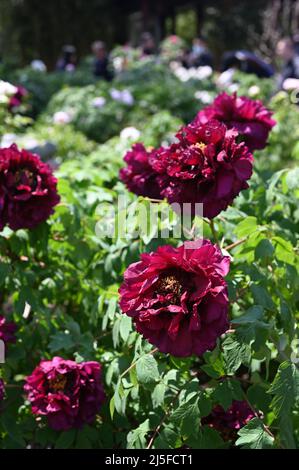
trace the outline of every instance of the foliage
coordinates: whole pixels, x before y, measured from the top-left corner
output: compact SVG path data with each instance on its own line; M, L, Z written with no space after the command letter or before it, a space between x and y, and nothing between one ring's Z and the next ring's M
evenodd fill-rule
M141 134L139 139L149 146L171 141L182 121L194 115L199 106L194 97L194 89L182 83L160 66L152 68L154 79L139 65L118 78L117 84L100 83L64 88L54 95L44 113L24 134L43 142L48 139L56 144L58 188L62 199L50 220L32 231L4 229L0 234L1 312L18 325L17 343L9 346L6 361L0 372L6 384L6 399L1 403L0 426L0 448L143 448L168 449L185 447L198 448L226 448L230 446L217 431L201 424L201 418L208 415L216 403L227 409L233 401L246 399L257 415L246 426L239 430L235 446L243 448L299 448L298 404L298 330L299 278L298 236L299 232L297 146L297 109L284 98L283 105L278 97L271 99L278 125L266 150L255 153L255 170L248 189L237 198L234 205L215 219L213 231L206 221L202 223L204 236L219 244L231 258L231 269L228 276L231 328L219 341L217 347L200 358L180 359L158 353L134 330L131 320L119 312L117 292L126 267L137 260L142 252L148 252L165 243L176 245L181 241L174 237L173 224L169 223L169 239L156 237L156 231L164 225L160 215L149 233L135 233L139 223L136 197L128 193L118 177L123 155L132 143L119 135L123 126L135 125ZM78 361L92 360L101 361L107 400L94 424L77 431L59 432L48 429L45 419L35 420L21 390L25 379L43 358L49 359L56 355ZM114 208L119 217L118 196L127 196L129 203L127 238L100 236L98 230L107 222L106 209ZM132 106L113 101L109 92L112 87L130 90L135 100ZM53 114L61 109L73 112L72 123L53 126ZM102 95L107 100L106 109L92 107L92 99ZM240 82L246 95L247 79L240 77ZM53 75L44 75L45 82L52 80ZM162 209L167 203L161 202L156 207ZM215 89L211 82L206 89Z

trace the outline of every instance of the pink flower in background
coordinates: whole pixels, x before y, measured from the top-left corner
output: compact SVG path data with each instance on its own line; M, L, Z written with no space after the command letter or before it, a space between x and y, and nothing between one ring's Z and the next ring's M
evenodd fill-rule
M27 91L24 87L20 86L17 86L17 90L14 94L14 95L10 97L9 104L9 109L13 110L11 109L17 108L21 105L23 101L25 96L27 95Z
M14 343L16 340L15 333L17 329L16 323L12 322L8 322L4 316L0 315L0 340L4 341L4 343Z
M26 380L26 384L24 388L32 407L33 414L40 416L46 416L50 427L56 430L68 430L72 428L80 428L85 424L91 424L94 420L100 409L105 399L105 395L102 382L101 371L101 365L96 362L85 362L79 363L69 360L65 360L59 357L55 357L49 361L43 360Z
M48 219L50 215L54 212L53 207L57 205L60 199L57 193L57 181L48 165L42 162L38 156L24 150L19 150L15 144L10 147L0 149L0 229L2 230L6 224L13 230L17 230L23 228L33 229L42 222Z
M3 401L5 394L5 388L3 380L0 377L0 402Z
M120 289L120 306L123 313L133 318L137 331L162 352L167 353L180 357L186 357L194 354L200 356L206 351L214 349L218 337L228 329L228 300L227 287L224 277L229 272L229 257L223 256L219 248L207 240L198 240L195 247L188 247L187 243L177 248L167 245L158 247L157 252L143 253L139 262L131 264L124 273L124 281Z
M194 126L208 123L210 120L215 119L225 123L227 127L236 129L249 149L252 151L259 149L263 149L266 145L268 139L269 133L276 123L272 118L272 112L266 108L260 100L254 100L244 96L238 97L236 93L231 96L224 92L215 98L214 102L199 112L193 122Z

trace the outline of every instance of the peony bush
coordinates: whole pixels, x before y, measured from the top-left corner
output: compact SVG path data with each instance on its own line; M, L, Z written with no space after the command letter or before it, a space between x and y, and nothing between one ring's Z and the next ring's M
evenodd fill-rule
M298 286L298 154L295 139L297 108L284 95L262 101L248 94L220 94L203 108L194 97L192 103L162 103L160 109L144 110L141 97L146 95L142 66L136 64L113 82L105 93L99 93L100 84L77 89L78 93L88 97L89 102L71 96L72 90L62 90L32 126L17 133L14 140L18 145L2 146L0 153L0 291L1 295L0 336L1 367L0 372L0 448L107 448L112 449L297 448L299 439L298 416ZM48 158L17 143L27 137L39 139L39 147L50 137L57 147ZM92 135L86 121L96 112L97 120L110 99L114 101L108 115L114 120L122 111L121 125L111 129L108 121L92 121ZM182 221L172 205L175 201L184 211L184 203L190 203L192 224L177 236L176 229ZM127 230L123 233L105 231L111 220L111 211ZM156 216L146 228L139 210L140 204L155 211ZM73 107L72 121L52 122L55 112L68 112ZM135 102L125 93L134 70L141 77L131 92ZM203 217L199 217L192 206L197 203L203 203ZM125 216L117 201L126 198L128 206ZM123 91L118 101L110 95L113 90ZM175 84L171 70L162 72ZM99 136L94 140L89 139L98 130ZM154 89L155 74L150 85Z

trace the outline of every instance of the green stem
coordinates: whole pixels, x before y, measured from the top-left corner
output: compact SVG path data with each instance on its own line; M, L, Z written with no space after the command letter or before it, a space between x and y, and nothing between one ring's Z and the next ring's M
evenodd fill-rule
M212 220L209 222L212 234L214 239L217 244L219 244L219 242L217 233L214 223L214 221Z

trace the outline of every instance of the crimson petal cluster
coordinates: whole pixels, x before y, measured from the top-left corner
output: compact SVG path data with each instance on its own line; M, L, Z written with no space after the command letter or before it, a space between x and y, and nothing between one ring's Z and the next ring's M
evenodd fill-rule
M127 167L120 169L120 178L126 185L130 191L139 196L149 197L155 199L161 198L159 188L157 182L157 175L150 165L149 160L151 156L156 151L152 149L147 150L141 142L133 145L132 149L126 153L124 160L127 164Z
M225 411L221 405L215 406L210 414L202 419L201 421L203 425L207 425L212 428L216 430L221 434L222 438L226 441L230 440L235 441L237 437L237 431L247 424L249 421L255 417L255 415L253 411L245 400L240 401L238 400L233 400L231 406Z
M161 147L156 150L146 150L141 142L137 144L123 157L128 166L120 170L120 178L131 192L139 195L156 199L166 198L169 203L178 203L184 211L190 211L194 214L198 214L196 203L203 203L203 216L212 219L228 207L239 193L248 187L247 180L251 177L253 160L252 152L257 149L263 149L266 145L269 134L275 123L272 117L272 112L265 107L261 101L251 99L246 97L221 93L211 105L201 110L193 121L177 133L178 142L167 147ZM184 203L189 205L184 207Z
M266 108L260 100L253 100L245 96L238 97L236 93L229 95L224 92L217 96L212 104L206 107L198 113L193 123L195 126L206 123L213 119L218 120L226 124L228 128L233 128L237 130L245 143L251 151L259 149L263 149L266 145L269 133L276 123L272 118L273 113Z
M79 363L69 360L65 360L59 357L55 357L49 361L45 360L41 362L27 379L24 389L32 406L32 411L35 415L46 416L50 427L56 430L68 430L72 428L81 428L85 423L88 424L92 423L100 408L105 399L105 395L102 383L101 372L101 365L96 362L85 362Z
M24 150L19 150L15 144L8 148L4 148L0 150L0 231L8 224L12 230L16 230L24 228L33 229L48 218L53 212L53 207L58 203L60 199L57 193L57 181L48 165L42 162L39 157Z
M142 254L140 261L129 266L124 275L124 282L120 288L120 305L123 313L133 318L136 328L149 342L158 347L161 352L180 357L186 357L194 354L200 356L206 351L214 349L218 337L228 329L228 303L227 286L223 277L229 272L229 258L222 255L220 249L207 240L198 240L191 245L187 243L177 248L167 245L159 247L156 252Z
M177 135L179 142L166 149L161 149L151 156L151 164L155 171L160 175L158 179L162 196L167 198L170 203L191 203L191 212L196 213L196 203L203 203L203 216L212 219L231 204L240 191L248 187L247 181L252 173L253 156L245 145L236 141L237 133L231 130L229 132L224 124L214 120L202 125L191 124L183 128Z

